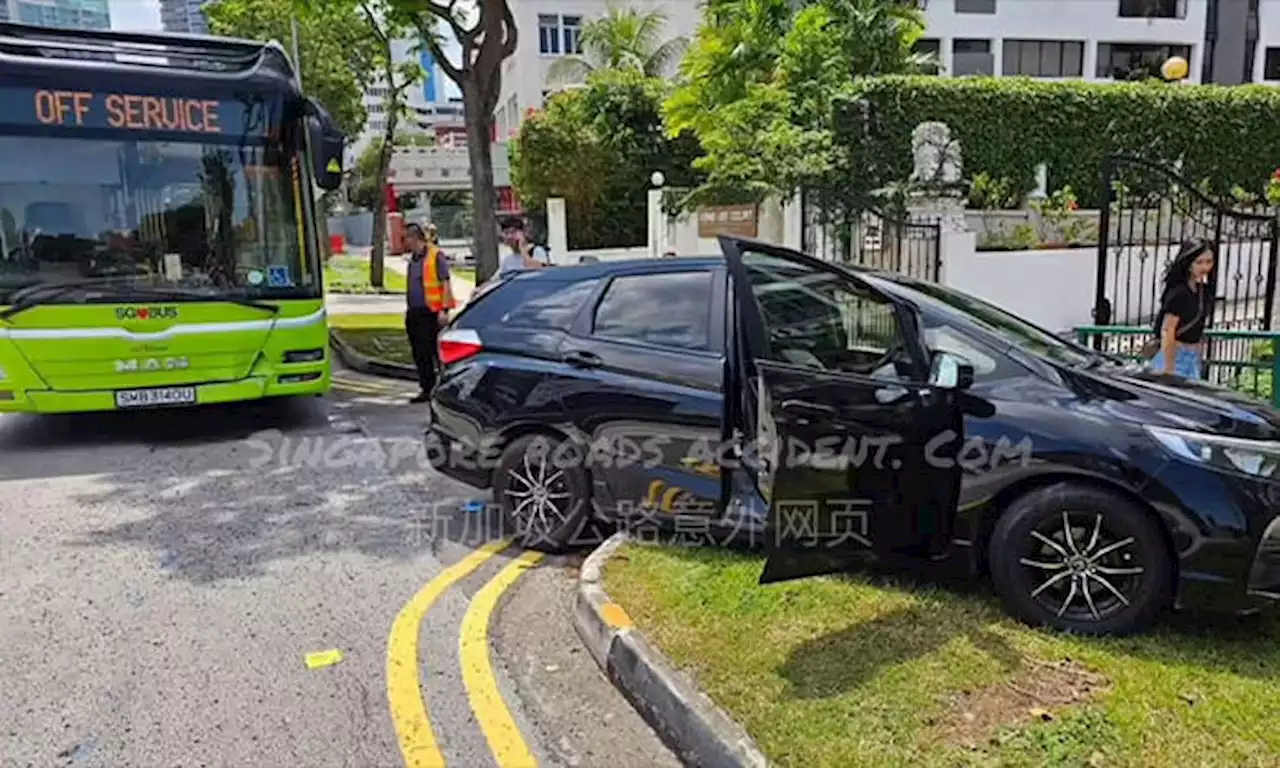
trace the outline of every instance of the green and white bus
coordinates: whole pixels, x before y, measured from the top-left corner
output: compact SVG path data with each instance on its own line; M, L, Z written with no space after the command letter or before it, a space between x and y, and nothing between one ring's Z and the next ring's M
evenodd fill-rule
M326 112L303 94L289 59L278 44L190 36L52 29L0 23L0 412L78 412L230 402L268 397L323 394L331 383L321 257L325 245L323 221L313 189L336 189L342 174L343 138Z

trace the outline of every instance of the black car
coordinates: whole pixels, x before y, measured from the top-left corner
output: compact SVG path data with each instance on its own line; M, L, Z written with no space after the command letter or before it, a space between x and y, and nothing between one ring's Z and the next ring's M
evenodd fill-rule
M472 300L439 337L443 371L432 398L431 449L440 470L492 492L529 546L553 550L570 545L589 522L658 519L692 542L758 539L769 551L761 583L834 572L868 556L893 564L955 565L990 576L1010 611L1025 621L1088 633L1124 633L1141 628L1167 605L1247 612L1280 598L1280 414L1261 401L1218 387L1153 374L1057 337L987 303L939 285L896 274L852 270L759 242L722 237L723 258L678 258L560 267L508 277Z

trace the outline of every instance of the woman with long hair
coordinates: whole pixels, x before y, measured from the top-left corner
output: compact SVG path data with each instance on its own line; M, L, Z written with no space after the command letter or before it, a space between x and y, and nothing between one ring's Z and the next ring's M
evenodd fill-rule
M1158 348L1151 360L1152 369L1156 372L1188 379L1199 379L1203 360L1205 325L1212 311L1212 298L1209 294L1208 281L1215 264L1215 256L1210 243L1203 240L1190 240L1184 242L1177 256L1170 265L1164 281L1160 310L1156 319L1155 329L1158 337Z

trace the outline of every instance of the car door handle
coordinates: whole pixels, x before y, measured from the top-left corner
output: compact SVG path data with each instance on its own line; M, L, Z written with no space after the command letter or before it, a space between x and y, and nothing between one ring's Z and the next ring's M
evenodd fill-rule
M780 405L783 411L797 415L816 417L834 417L836 414L836 409L832 406L800 400L786 400Z
M562 354L562 361L575 367L584 368L599 367L603 361L598 355L587 351L579 350L573 350Z

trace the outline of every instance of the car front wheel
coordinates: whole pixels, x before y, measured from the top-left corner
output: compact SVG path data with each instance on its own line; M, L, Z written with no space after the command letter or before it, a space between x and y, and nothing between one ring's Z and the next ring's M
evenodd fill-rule
M506 522L514 531L516 540L524 547L549 552L559 552L573 541L589 518L590 487L579 449L571 444L547 435L535 434L519 438L505 448L494 476L494 499L502 508Z
M1171 561L1156 522L1144 511L1125 498L1102 489L1065 482L1037 490L1015 500L997 522L989 544L992 579L1008 611L1026 623L1088 635L1123 635L1143 630L1170 602L1172 593Z

